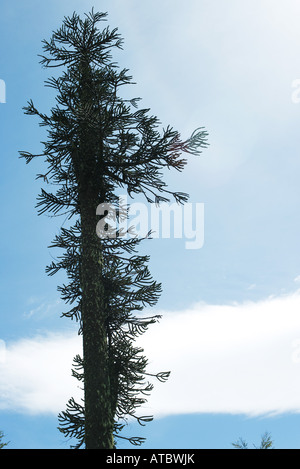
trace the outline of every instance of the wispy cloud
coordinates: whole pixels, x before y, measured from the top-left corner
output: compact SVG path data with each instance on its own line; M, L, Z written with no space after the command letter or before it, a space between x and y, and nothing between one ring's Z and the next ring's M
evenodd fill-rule
M149 372L172 370L168 383L157 383L144 411L159 416L184 413L242 413L250 416L286 412L300 412L300 290L288 295L271 297L259 302L249 302L226 305L198 304L188 310L179 312L164 311L160 324L152 326L142 338L141 343L149 360ZM0 408L33 413L51 412L56 414L65 407L66 401L73 395L81 396L77 381L71 377L71 366L74 355L82 350L80 338L73 333L65 334L53 334L26 339L7 345L5 363L0 363L1 382L0 387Z
M34 318L32 317L39 318L44 318L48 316L52 316L57 313L58 306L63 304L61 300L57 299L50 301L46 299L42 299L35 297L30 297L27 302L28 306L26 311L24 311L23 316L27 319Z

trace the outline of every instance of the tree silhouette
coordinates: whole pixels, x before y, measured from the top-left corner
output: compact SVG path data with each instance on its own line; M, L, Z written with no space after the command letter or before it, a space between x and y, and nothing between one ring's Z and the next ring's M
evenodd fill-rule
M3 442L3 439L5 435L4 434L1 430L0 432L0 449L4 449L8 444L7 442Z
M254 449L274 449L273 443L274 443L269 432L266 432L262 435L261 440L259 448L254 445ZM235 449L249 449L248 444L243 438L239 438L236 442L232 444Z
M36 158L43 158L47 165L45 173L36 176L56 188L56 192L42 188L37 202L38 214L47 213L52 216L64 215L70 226L61 228L50 247L63 249L64 253L47 267L46 272L51 276L62 269L66 271L69 282L58 287L62 298L71 308L62 315L78 321L83 343L83 355L75 356L73 374L84 385L84 401L78 403L71 397L65 410L59 414L60 430L68 437L75 437L78 441L76 448L98 449L115 447L117 438L124 438L121 433L129 417L134 418L142 425L151 420L152 416L137 416L136 411L145 402L153 386L152 377L165 382L170 372L152 373L141 348L134 345L135 339L146 331L149 326L158 320L160 316L146 317L140 314L144 307L156 305L162 286L152 279L148 267L149 256L138 255L137 249L144 238L126 236L117 228L113 234L109 229L109 224L105 223L101 233L96 233L96 225L107 214L97 215L97 206L104 204L114 207L117 221L128 218L128 206L120 208L117 194L122 188L131 197L141 193L149 203L167 202L173 197L180 205L188 199L188 194L170 191L161 174L168 167L181 171L186 163L181 153L197 155L206 147L207 134L203 128L197 129L188 140L182 140L179 133L169 126L159 131L160 122L145 109L138 109L139 98L127 100L121 97L120 89L133 83L127 69L120 69L112 60L111 50L121 49L123 41L116 29L98 29L98 23L106 19L107 14L92 11L82 19L75 13L70 17L65 17L62 26L54 33L49 41L44 40L41 62L44 67L63 67L62 75L47 79L46 85L56 91L56 104L48 115L38 111L31 100L25 108L25 114L38 116L41 126L47 127L48 137L39 155L25 151L19 152L27 163ZM129 442L140 445L144 438L131 436Z

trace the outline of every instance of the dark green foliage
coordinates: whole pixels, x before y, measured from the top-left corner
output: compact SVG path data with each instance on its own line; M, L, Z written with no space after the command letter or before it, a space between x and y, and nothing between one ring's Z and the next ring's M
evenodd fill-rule
M4 434L1 430L0 432L0 449L4 449L8 444L8 442L4 442L3 439L5 435Z
M56 189L54 193L42 188L37 204L38 214L63 215L74 222L70 228L62 228L50 247L64 249L64 254L46 268L50 276L63 269L67 274L70 283L58 287L62 298L71 308L62 315L78 321L83 340L83 357L75 356L73 375L84 384L84 403L78 404L71 397L65 411L59 415L60 429L66 436L78 438L78 447L95 448L115 448L115 437L123 438L121 431L129 417L135 418L142 426L152 418L136 416L136 411L145 401L154 384L147 379L154 376L164 382L170 373L152 374L148 372L146 359L141 348L134 346L135 339L160 318L138 315L144 307L156 305L162 286L153 280L148 269L148 257L138 255L137 249L142 239L122 236L118 230L115 237L98 237L95 229L100 217L95 212L100 203L110 203L116 207L117 218L127 217L128 206L119 212L117 190L124 189L131 198L135 194L143 194L148 202L159 203L173 197L180 204L189 198L185 193L169 191L161 176L164 168L174 168L181 172L186 162L180 153L199 154L201 148L206 146L206 132L200 127L187 141L182 141L178 132L169 127L159 132L160 123L157 118L149 115L149 109L137 109L138 99L123 100L119 93L121 87L133 83L127 69L121 70L111 61L111 49L122 47L122 40L116 29L99 31L96 24L105 19L106 14L92 12L82 19L76 14L65 19L61 28L53 34L50 41L43 41L44 54L41 63L46 67L64 67L61 76L48 79L46 85L56 91L56 103L49 116L38 111L31 100L25 109L25 114L39 116L41 126L47 127L48 137L41 155L34 155L28 152L20 152L28 164L34 157L43 157L47 165L46 173L36 176ZM140 444L144 439L137 437L128 439L134 444Z
M258 447L254 445L254 449L274 449L274 445L273 447L274 442L271 437L270 433L266 432L262 435L261 439L260 446ZM235 449L249 449L248 444L244 439L240 438L236 441L236 442L232 444Z

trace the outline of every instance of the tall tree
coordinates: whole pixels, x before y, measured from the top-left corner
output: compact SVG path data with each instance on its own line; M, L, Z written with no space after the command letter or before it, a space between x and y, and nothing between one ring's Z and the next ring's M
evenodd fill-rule
M64 268L70 283L58 287L63 300L71 305L71 309L62 315L79 321L79 330L83 340L83 356L75 356L73 373L84 385L84 399L81 404L70 398L66 410L59 414L60 429L65 435L77 438L77 448L85 445L86 449L114 448L116 437L123 438L121 430L129 417L136 418L142 425L153 417L135 415L136 411L145 401L153 386L152 375L162 382L167 379L169 372L152 374L148 371L147 360L141 348L134 346L135 339L160 317L146 317L137 314L146 306L153 306L159 297L162 286L153 280L148 269L148 256L138 255L137 250L142 238L128 236L120 229L116 229L113 236L105 217L108 212L101 213L104 229L95 232L100 219L96 208L104 204L114 207L117 221L128 218L128 206L119 208L117 193L123 188L131 198L136 194L143 194L149 203L167 201L174 197L179 204L188 200L188 194L170 191L162 178L162 171L166 168L183 169L187 161L181 157L182 152L198 155L206 144L207 134L203 128L197 129L188 140L183 141L178 132L169 127L159 131L160 123L156 117L149 115L149 109L138 109L139 98L127 100L121 97L120 88L133 83L127 69L120 69L112 60L111 52L114 48L121 49L123 41L115 28L99 30L98 23L106 19L107 14L92 11L82 19L74 12L71 17L65 17L62 26L54 33L49 41L44 40L41 62L45 67L64 67L61 76L48 79L45 84L56 91L56 103L49 115L39 112L30 99L25 109L25 114L39 116L40 125L48 128L48 138L40 155L25 151L19 152L28 164L33 158L42 157L48 165L45 173L37 176L47 183L58 187L55 193L42 188L37 205L39 214L47 212L55 216L63 214L75 222L68 228L63 227L50 246L64 249L64 254L46 268L47 274L52 275ZM137 445L144 440L139 437L131 437L130 442Z

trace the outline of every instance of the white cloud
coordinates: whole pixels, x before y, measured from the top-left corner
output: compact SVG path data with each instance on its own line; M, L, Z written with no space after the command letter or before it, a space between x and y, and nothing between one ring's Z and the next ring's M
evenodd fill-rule
M165 313L160 325L154 326L145 341L145 351L155 371L171 369L172 373L168 382L162 385L158 384L149 400L149 408L157 415L163 415L181 413L227 413L255 415L300 411L300 292L284 296L269 298L261 302L229 305L196 305L193 309L179 313Z
M73 395L79 396L80 392L77 388L77 381L70 375L74 356L82 351L80 337L73 333L53 333L46 336L37 336L33 338L23 339L11 344L6 344L5 351L5 360L0 361L0 409L8 409L36 414L43 413L57 413L64 409L69 398Z
M149 360L149 372L172 370L172 375L166 384L157 383L143 412L160 416L184 413L242 413L250 416L286 412L300 412L300 290L288 295L268 298L259 302L246 302L242 304L222 305L197 304L193 308L179 312L164 312L160 324L152 326L142 338L141 343ZM33 413L57 413L65 408L66 401L72 396L81 396L77 381L70 376L73 357L82 350L80 338L73 333L65 334L52 334L21 340L13 344L6 344L5 362L0 362L0 408Z

